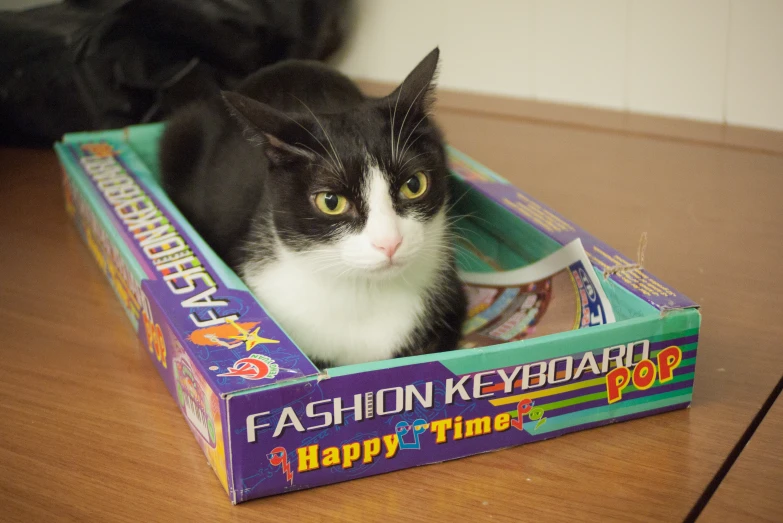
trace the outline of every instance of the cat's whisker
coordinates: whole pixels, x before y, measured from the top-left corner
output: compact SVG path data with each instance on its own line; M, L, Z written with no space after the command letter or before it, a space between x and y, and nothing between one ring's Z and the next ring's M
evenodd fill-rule
M478 252L482 251L470 240L464 236L459 237L454 239L452 243L456 249L462 248L465 249L473 249Z
M474 231L468 228L464 227L454 224L449 224L448 226L451 230L455 237L455 241L461 238L474 232Z
M410 104L408 109L403 120L398 134L397 141L397 149L399 149L399 145L401 137L402 132L404 128L407 117L421 94L425 89L429 87L426 83L419 91L416 96ZM399 154L395 154L395 157L399 158Z
M344 264L340 258L332 258L326 257L321 259L311 258L310 261L315 266L316 270L326 267L324 268L336 267Z
M494 228L497 227L491 222L485 218L474 212L470 213L459 215L452 215L447 218L447 224L452 225L460 220L468 218L483 222Z
M343 262L339 256L334 256L322 255L319 257L310 257L310 261L320 264L321 267L328 266L334 266L342 264Z
M396 163L397 159L395 153L394 135L396 115L400 96L404 86L405 81L404 79L398 90L397 98L395 103L394 112L392 118L390 136L391 134L391 145L392 161Z
M448 226L453 234L454 238L454 242L466 236L473 234L475 234L475 230L470 228L461 226L457 224L449 224Z
M329 150L326 147L311 131L291 117L287 113L282 113L285 117L307 132L312 138L318 142L327 154L329 154Z
M312 262L335 262L341 260L339 256L334 256L327 254L321 254L308 256L308 260Z
M421 156L423 156L427 154L428 153L420 153L410 158L403 163L397 170L402 171L408 163L409 163L413 160Z
M301 254L309 258L319 259L326 257L331 257L336 259L339 258L339 253L334 252L330 249L312 249L314 250L309 250L305 253Z
M324 127L320 121L311 109L301 100L298 97L294 96L308 111L318 124L325 136L331 148L335 161L343 172L345 171L344 167L335 148L333 143Z
M317 152L307 145L297 141L294 145L299 145L308 149L325 163L328 170L339 177L339 172L336 170L331 161L327 160L323 155Z
M409 148L407 146L408 142L413 134L421 123L426 119L428 115L426 113L417 123L413 128L406 139L405 143L403 145L403 149L401 155L404 156L406 152L407 152Z
M319 256L312 256L308 257L309 264L316 266L314 270L319 271L342 266L344 265L344 261L338 256L321 255Z
M445 224L449 226L454 226L466 219L472 218L475 217L471 214L467 214L469 215L460 215L455 217L451 217L445 221Z
M465 238L461 238L456 242L454 244L455 252L469 252L467 253L481 252L481 250L471 241ZM468 246L460 245L460 241L470 244Z
M337 266L337 264L335 263L320 263L314 268L312 270L313 273L316 273L325 271L329 269Z
M400 276L406 284L410 287L414 287L408 280L405 276L404 272L402 272L401 271Z
M407 151L411 149L416 142L421 138L422 134L421 134L415 138L403 151L402 154L404 155Z
M485 218L478 214L473 213L470 217L472 220L476 220L477 221L482 222L489 226L490 228L495 229L497 228L497 225L491 222Z
M340 265L338 264L334 264L336 265L327 266L317 269L313 271L313 274L318 274L335 269Z
M475 211L470 212L466 213L457 213L451 212L454 210L452 204L446 211L446 219L463 218L475 216Z
M422 254L427 254L441 252L452 247L452 244L447 242L439 243L434 242L429 244L428 244L421 247L419 253Z
M389 112L389 119L391 122L391 130L390 134L392 137L390 147L390 152L393 158L394 143L393 145L393 143L394 117L393 119L390 100L391 99L387 100L387 105Z
M346 268L337 275L336 278L341 278L345 275L350 274L354 269L350 266Z
M340 260L322 260L315 269L315 272L323 272L331 269L341 267L345 264Z
M463 191L463 192L452 204L451 202L446 210L447 215L463 198L464 198L468 195L470 191Z
M472 259L467 253L459 251L455 251L454 254L458 261L461 261L466 264L473 260Z

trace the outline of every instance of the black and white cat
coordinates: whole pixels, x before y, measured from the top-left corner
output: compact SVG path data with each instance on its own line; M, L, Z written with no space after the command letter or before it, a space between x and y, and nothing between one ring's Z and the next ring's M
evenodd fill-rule
M265 308L310 358L319 366L343 365L455 349L467 306L456 268L447 213L450 197L442 135L429 116L439 52L436 48L416 67L393 93L383 98L366 98L350 80L320 63L290 60L258 71L233 92L188 107L170 120L161 143L161 168L164 185L173 201L216 252L234 267Z

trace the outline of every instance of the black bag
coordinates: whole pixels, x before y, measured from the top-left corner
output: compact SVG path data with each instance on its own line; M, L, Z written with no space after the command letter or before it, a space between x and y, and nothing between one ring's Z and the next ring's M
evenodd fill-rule
M115 128L138 123L159 121L189 101L233 86L262 66L288 58L324 60L340 47L346 34L351 0L69 0L64 3L20 12L0 12L0 145L49 145L67 132Z

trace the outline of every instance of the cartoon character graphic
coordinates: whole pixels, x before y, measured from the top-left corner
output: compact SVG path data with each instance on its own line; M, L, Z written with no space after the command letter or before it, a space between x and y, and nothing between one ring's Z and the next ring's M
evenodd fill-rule
M275 447L267 456L269 463L273 466L280 466L282 471L286 476L287 481L292 485L293 483L293 474L285 447Z
M208 403L204 389L199 379L193 371L190 364L182 358L177 358L174 367L177 398L187 420L197 433L208 443L210 447L215 448L216 442L215 428L211 413L211 407Z
M423 419L418 419L411 424L405 421L399 421L395 427L396 438L397 437L400 449L412 449L419 450L421 445L419 436L429 428L429 423ZM404 441L404 436L413 429L413 442L408 442Z
M227 368L227 373L217 375L223 377L241 377L248 380L258 380L267 378L271 379L277 376L279 369L278 364L271 358L267 356L259 354L252 354L248 357L239 359L232 366Z
M221 346L230 349L238 348L244 345L246 351L252 350L256 345L263 344L275 344L280 342L277 340L261 337L259 334L260 330L259 322L252 322L238 323L228 318L228 323L203 329L199 329L191 333L189 337L190 341L198 345L206 345Z

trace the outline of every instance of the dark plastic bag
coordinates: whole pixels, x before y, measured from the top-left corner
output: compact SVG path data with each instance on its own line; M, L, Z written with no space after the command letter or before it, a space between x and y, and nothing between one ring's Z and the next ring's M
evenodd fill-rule
M340 47L347 31L351 0L72 0L65 3L21 12L0 12L0 144L29 145L49 145L67 132L112 128L160 120L191 100L232 87L258 68L288 58L324 60Z

